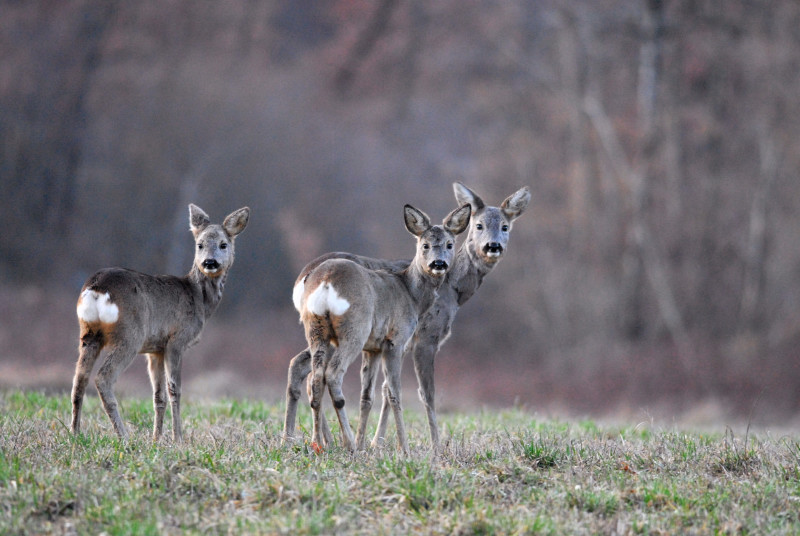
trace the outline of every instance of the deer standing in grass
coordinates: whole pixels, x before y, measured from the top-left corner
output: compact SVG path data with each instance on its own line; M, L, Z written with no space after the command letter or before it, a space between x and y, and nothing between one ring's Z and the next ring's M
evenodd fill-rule
M198 340L205 323L219 305L228 272L234 260L234 238L246 228L250 212L247 206L228 215L222 224L212 224L207 214L197 206L189 204L190 224L196 246L192 268L186 276L150 275L121 268L109 268L98 271L84 283L77 305L80 333L79 354L72 389L72 433L80 433L81 409L87 383L95 363L102 349L107 349L107 354L97 374L95 383L104 408L117 434L124 440L129 436L120 416L113 387L119 375L130 365L137 354L146 354L155 410L153 441L161 436L167 393L171 404L173 441L182 441L180 413L181 375L181 362L184 352Z
M499 207L486 205L478 195L461 183L454 183L453 187L457 202L471 205L471 222L466 239L456 253L452 269L446 274L444 283L438 290L438 296L433 306L420 318L418 327L409 345L419 386L419 396L426 410L431 440L434 447L440 442L435 410L434 360L439 349L449 336L458 309L472 296L506 251L513 222L523 213L530 201L529 189L524 187L507 197ZM287 407L284 426L284 440L292 438L295 426L297 401L300 395L302 383L311 371L311 354L307 348L292 359L289 369L287 391ZM310 262L301 272L297 281L301 281L323 261L333 258L345 258L374 270L400 271L409 265L407 260L388 261L339 252L326 254ZM379 423L372 446L383 445L388 419L389 405L384 386L384 395ZM324 438L329 442L331 435L323 417L321 427ZM368 356L364 355L364 365L368 366Z
M399 448L408 453L408 446L402 415L400 381L403 353L417 327L419 317L432 305L454 257L455 236L465 230L469 222L470 208L466 205L450 213L441 226L431 224L428 215L406 204L404 211L406 229L417 237L416 256L404 269L398 271L372 270L350 260L339 258L325 260L299 280L293 292L293 300L300 314L309 348L311 367L310 393L313 423L312 442L322 446L320 421L323 387L327 385L339 422L344 446L350 450L363 448L366 425L371 404L364 404L364 390L372 390L374 363L381 358L385 379L384 392L395 418ZM347 368L361 353L370 365L362 375L362 399L358 433L355 439L346 414L342 383ZM294 406L287 409L294 420L297 398L293 398Z

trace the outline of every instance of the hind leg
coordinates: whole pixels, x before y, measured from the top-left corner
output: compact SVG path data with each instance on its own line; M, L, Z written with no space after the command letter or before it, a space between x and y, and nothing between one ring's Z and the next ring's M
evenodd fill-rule
M165 368L164 358L163 354L148 354L148 371L153 391L154 418L153 435L153 441L157 441L162 436L163 422L166 406L166 391Z
M79 351L79 355L76 367L71 395L72 407L72 416L71 429L73 434L80 434L80 427L82 404L87 384L94 365L102 349L101 335L88 332L82 336Z
M345 410L345 401L342 390L343 376L345 371L341 369L334 369L326 373L326 380L331 398L338 417L343 443L346 448L351 451L355 450L355 438Z
M320 407L319 417L320 425L319 423L321 437L323 441L322 445L327 446L331 446L333 443L333 438L328 421L327 420L324 411ZM307 383L307 394L310 402L312 395L312 379L309 375Z
M310 350L306 349L294 357L290 362L287 381L286 400L286 407L284 423L284 429L282 441L284 444L293 440L295 431L297 407L301 392L301 384L308 376L311 370L311 355ZM310 397L310 382L309 384L309 399Z
M105 359L98 372L95 383L105 411L112 423L113 428L121 439L126 440L128 435L120 416L118 408L118 403L113 391L113 387L118 377L132 362L140 345L125 343L121 343L111 349Z
M356 447L356 441L345 408L345 398L342 390L343 378L350 363L360 354L366 336L360 337L354 336L352 340L339 340L339 344L325 371L325 378L333 405L336 411L340 426L343 444L349 451L354 451ZM357 331L352 335L358 335Z
M312 360L312 375L310 381L310 403L312 414L312 443L318 445L322 445L321 435L320 420L323 389L325 381L324 375L327 358L326 346L313 349Z

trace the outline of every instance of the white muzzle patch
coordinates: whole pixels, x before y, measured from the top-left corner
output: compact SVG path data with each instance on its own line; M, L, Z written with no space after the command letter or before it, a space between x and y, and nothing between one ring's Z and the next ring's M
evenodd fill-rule
M77 314L79 319L85 322L91 322L116 323L119 317L119 309L117 305L112 302L108 292L101 294L94 290L86 289L82 293L79 299L77 307Z

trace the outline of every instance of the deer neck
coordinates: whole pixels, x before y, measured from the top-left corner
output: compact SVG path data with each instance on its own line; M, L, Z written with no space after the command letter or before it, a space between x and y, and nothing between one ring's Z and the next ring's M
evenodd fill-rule
M200 296L202 300L202 307L205 319L210 317L215 311L221 300L225 283L227 276L227 270L217 277L212 278L203 273L198 267L194 265L186 278L193 288L196 296Z
M469 291L474 292L482 283L483 278L491 271L494 265L484 262L475 251L472 241L466 240L462 245L456 255L453 269L450 274L452 280L459 288L467 284L473 288L463 288L462 291Z
M418 313L422 314L432 306L438 295L437 290L444 278L435 278L426 274L413 262L399 274L410 295L416 306Z

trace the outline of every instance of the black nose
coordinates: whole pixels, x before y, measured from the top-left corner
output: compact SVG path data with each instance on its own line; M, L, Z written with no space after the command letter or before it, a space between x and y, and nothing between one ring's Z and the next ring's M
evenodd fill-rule
M220 265L218 261L214 259L207 259L202 262L202 266L207 269L211 270L218 269Z
M496 242L491 242L486 245L484 249L488 252L493 253L500 253L503 251L503 247L500 243Z
M431 262L429 266L431 269L436 270L446 270L448 266L447 262L446 262L442 260L436 260L432 262Z

